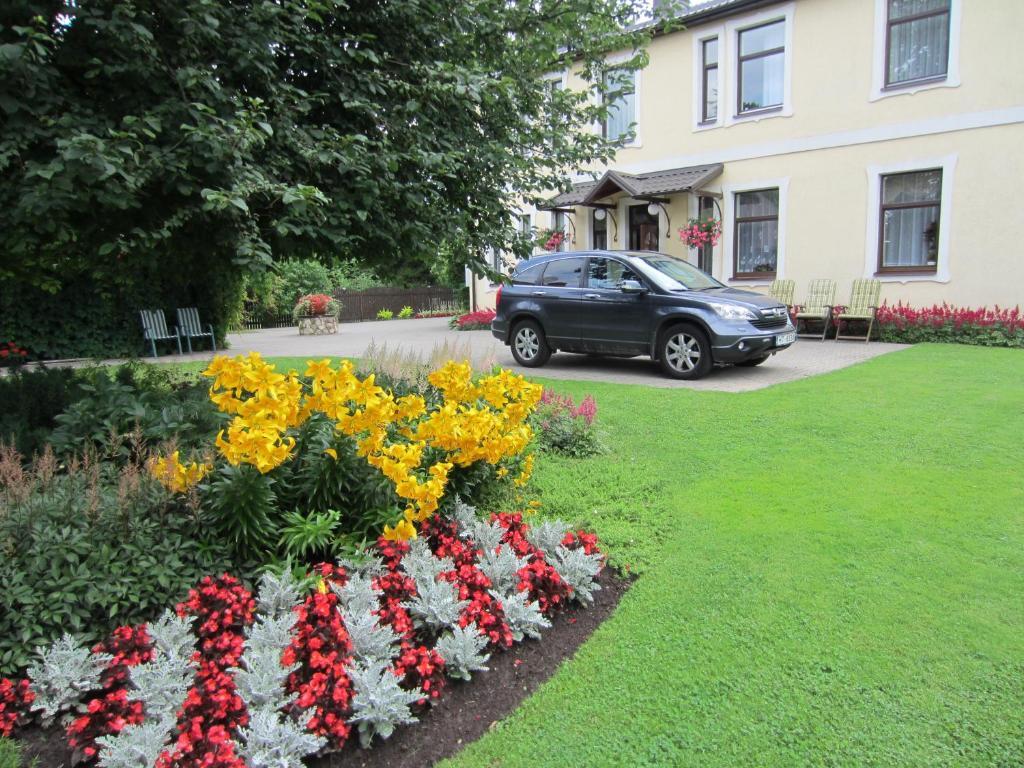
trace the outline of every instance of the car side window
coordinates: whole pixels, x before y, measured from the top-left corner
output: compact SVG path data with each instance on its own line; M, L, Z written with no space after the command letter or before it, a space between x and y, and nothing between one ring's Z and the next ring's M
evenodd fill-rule
M513 283L536 285L544 270L545 263L532 265L520 272L515 273L512 277Z
M588 288L611 289L618 289L624 280L635 280L642 283L640 278L634 271L624 264L614 259L602 258L591 258L589 263L588 276Z
M584 258L570 258L568 259L561 259L549 262L543 276L542 285L556 287L581 287L581 280L585 262Z

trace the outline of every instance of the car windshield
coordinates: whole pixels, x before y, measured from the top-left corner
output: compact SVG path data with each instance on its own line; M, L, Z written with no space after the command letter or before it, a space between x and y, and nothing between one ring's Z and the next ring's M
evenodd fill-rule
M632 255L657 272L664 287L669 290L691 290L695 291L725 287L720 282L683 260L662 254L640 253L633 253Z

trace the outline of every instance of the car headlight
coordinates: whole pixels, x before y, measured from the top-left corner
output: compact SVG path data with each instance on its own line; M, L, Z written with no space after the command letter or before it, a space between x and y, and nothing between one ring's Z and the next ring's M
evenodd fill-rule
M744 307L736 305L723 303L710 302L709 305L721 318L729 320L752 320L756 319L756 315L750 310Z

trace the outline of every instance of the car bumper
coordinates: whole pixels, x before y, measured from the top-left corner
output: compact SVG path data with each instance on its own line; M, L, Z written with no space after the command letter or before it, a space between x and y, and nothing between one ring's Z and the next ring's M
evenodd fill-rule
M715 340L719 343L712 346L712 356L717 363L737 363L766 356L790 347L795 341L795 337L790 342L779 344L778 337L788 334L793 335L795 330L791 324L769 331L761 331L754 334L746 334L724 337L720 336Z
M508 326L507 321L495 318L491 324L491 332L494 337L506 344L508 344Z

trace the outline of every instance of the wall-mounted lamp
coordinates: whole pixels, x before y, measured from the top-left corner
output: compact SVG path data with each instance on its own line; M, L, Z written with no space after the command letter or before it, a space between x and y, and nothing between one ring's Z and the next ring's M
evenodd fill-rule
M671 228L670 217L663 201L655 200L648 203L647 210L648 214L653 217L657 217L660 211L664 212L666 219L666 230L665 235L666 239L670 239L671 235Z
M613 235L613 242L618 242L618 228L617 221L615 217L613 209L609 208L597 207L594 212L594 218L598 221L605 221L609 216L614 226Z

